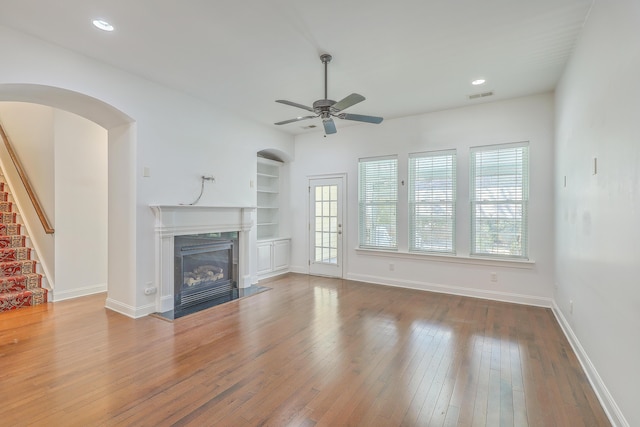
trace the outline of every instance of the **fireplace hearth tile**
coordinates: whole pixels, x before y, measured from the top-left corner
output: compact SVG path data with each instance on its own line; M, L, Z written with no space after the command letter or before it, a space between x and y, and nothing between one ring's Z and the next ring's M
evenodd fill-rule
M253 285L247 288L234 289L226 295L206 301L202 303L185 308L177 312L173 310L161 313L157 312L151 314L151 316L170 321L210 308L229 302L237 300L261 293L270 290L271 288Z

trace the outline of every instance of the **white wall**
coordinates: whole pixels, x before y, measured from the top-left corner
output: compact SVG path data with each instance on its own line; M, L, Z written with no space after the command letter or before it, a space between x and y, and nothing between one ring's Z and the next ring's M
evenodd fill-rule
M640 3L634 0L604 1L596 0L573 56L557 91L556 200L557 302L560 317L573 339L598 392L608 402L607 409L618 424L640 425L640 408L638 404L638 382L640 378L640 340L637 335L640 324L640 128L640 44L636 43L640 26ZM593 174L593 158L598 158L598 172ZM568 182L564 188L564 175Z
M293 238L292 265L296 271L307 272L308 251L307 246L307 176L346 172L348 182L347 227L344 245L346 278L549 306L553 293L553 196L552 192L553 158L553 124L554 110L552 93L385 121L379 125L361 125L339 128L338 133L325 138L320 135L301 135L296 138L296 160L290 164ZM457 148L458 182L457 253L468 258L400 257L389 255L373 256L354 250L358 244L357 225L357 167L359 158L364 157L397 154L399 161L399 180L407 180L408 153ZM519 141L530 141L530 258L536 264L526 266L504 263L477 262L468 259L470 247L469 176L469 147ZM407 186L399 186L398 236L400 253L407 251ZM491 272L497 272L498 282L491 282ZM395 271L389 271L389 263L395 263Z
M24 168L28 172L30 181L35 192L39 195L39 199L45 212L53 217L55 204L52 188L54 180L54 170L52 161L53 155L53 135L50 134L53 121L53 110L47 107L23 103L0 103L0 119L3 123L16 153Z
M55 245L55 259L56 283L54 295L55 301L105 291L107 287L107 189L107 156L107 131L96 124L74 114L55 109L54 113L55 179L55 212L56 222Z
M65 89L64 95L54 93L45 103L69 101L69 110L84 117L99 116L92 108L101 101L134 121L131 125L126 120L100 123L109 131L109 186L118 185L119 190L109 195L109 303L111 307L132 316L141 316L155 311L157 295L144 295L144 288L156 282L154 216L148 204L175 204L192 202L199 193L200 175L208 174L216 176L216 184L208 184L201 201L202 205L251 206L255 204L255 188L251 188L250 181L255 180L257 151L269 148L279 150L293 157L293 138L271 127L259 125L228 113L223 109L53 45L0 26L0 49L3 53L3 65L0 69L0 95L3 84L44 85ZM95 101L85 103L89 108L85 111L79 107L78 97L69 90L92 97ZM120 238L112 239L112 221L122 224ZM142 178L143 167L150 168L151 177ZM32 102L37 96L21 93ZM112 269L111 262L123 267ZM121 211L111 212L117 205Z
M54 136L52 132L54 116L53 109L39 104L0 102L0 119L24 170L51 226L55 229L55 195L54 156ZM2 161L6 174L5 179L10 183L13 190L13 196L21 214L21 220L25 225L26 231L38 253L39 260L46 273L47 279L52 286L55 282L55 257L54 236L46 233L42 225L14 166L4 148L2 148Z

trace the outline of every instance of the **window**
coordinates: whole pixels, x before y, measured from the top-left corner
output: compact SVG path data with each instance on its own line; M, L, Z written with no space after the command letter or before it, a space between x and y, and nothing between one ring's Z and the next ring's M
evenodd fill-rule
M528 142L495 146L471 148L471 234L471 255L527 258L527 228L528 178Z
M397 158L394 156L359 159L359 245L364 248L397 249L396 228L397 204Z
M456 188L456 150L410 154L409 159L409 251L415 251L446 253L455 253Z

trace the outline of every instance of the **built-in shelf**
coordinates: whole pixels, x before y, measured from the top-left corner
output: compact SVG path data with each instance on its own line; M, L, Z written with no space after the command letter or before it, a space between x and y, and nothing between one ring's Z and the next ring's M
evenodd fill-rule
M259 280L285 273L289 270L289 263L291 242L289 238L281 235L280 219L281 213L280 208L282 200L280 191L282 183L281 175L282 163L274 160L258 157L257 166L257 220L256 224L257 232L257 273Z
M258 157L257 164L257 237L258 241L272 239L279 237L279 222L280 214L279 210L280 202L280 177L281 163L273 160Z

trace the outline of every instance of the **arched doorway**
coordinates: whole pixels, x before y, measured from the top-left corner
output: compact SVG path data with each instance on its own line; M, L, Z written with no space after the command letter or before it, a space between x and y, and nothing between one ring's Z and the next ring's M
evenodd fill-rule
M92 97L73 91L44 85L24 84L0 84L0 101L25 102L44 105L73 113L89 120L105 128L108 133L108 249L107 307L126 314L132 313L135 303L136 264L135 161L136 125L132 118L112 106Z

